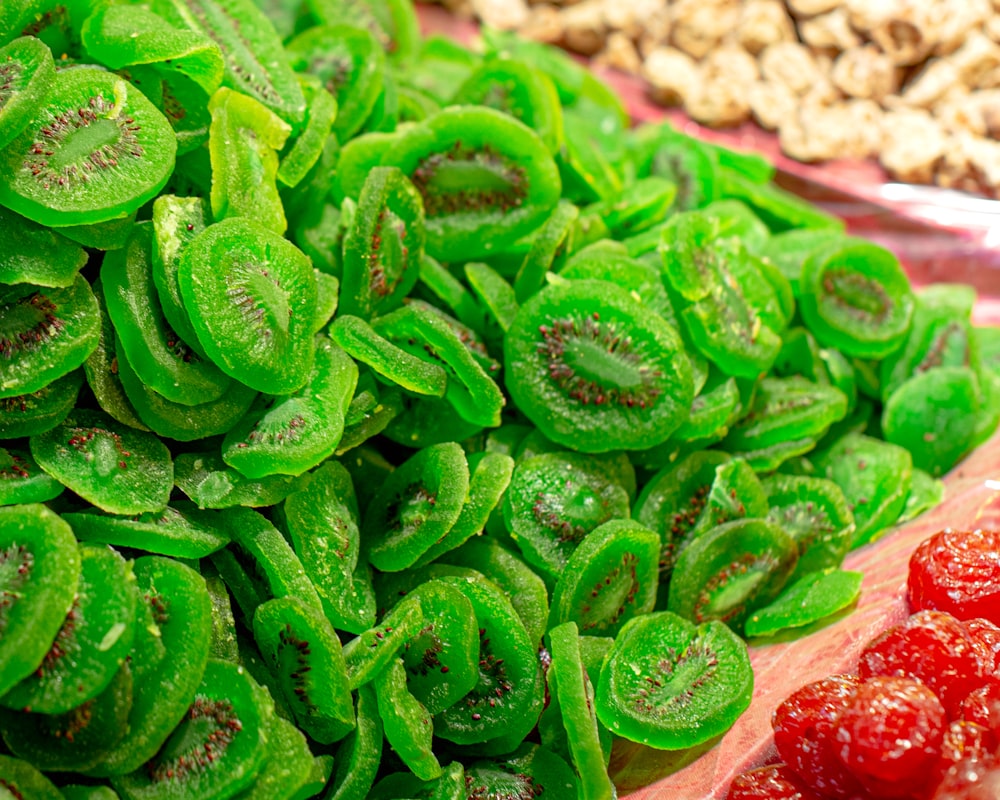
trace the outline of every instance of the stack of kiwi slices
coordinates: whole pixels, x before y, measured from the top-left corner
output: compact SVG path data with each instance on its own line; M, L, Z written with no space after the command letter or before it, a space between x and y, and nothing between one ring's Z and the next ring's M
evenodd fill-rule
M621 737L666 751L711 746L747 707L754 687L746 640L790 635L850 610L861 576L841 570L843 555L941 500L941 475L990 435L1000 418L1000 333L972 325L973 291L947 284L914 291L889 251L845 234L841 222L775 187L766 161L699 143L663 125L632 129L617 97L583 68L553 49L490 33L478 53L436 36L421 38L409 0L4 0L0 6L0 768L0 795L29 798L260 799L614 797L608 754Z

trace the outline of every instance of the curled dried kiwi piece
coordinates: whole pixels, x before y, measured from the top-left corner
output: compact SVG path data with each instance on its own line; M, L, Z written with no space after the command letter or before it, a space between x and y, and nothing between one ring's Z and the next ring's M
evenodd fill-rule
M84 66L59 72L44 108L35 111L33 120L0 154L0 202L30 219L49 225L71 225L101 222L128 214L156 195L173 170L177 140L165 117L136 89L113 74Z
M0 604L0 696L34 672L48 652L73 604L81 569L80 554L69 525L45 506L33 504L0 509L0 587L5 601Z
M336 632L318 609L309 606L294 596L267 601L256 609L253 619L254 637L267 663L274 673L279 687L298 724L317 742L328 743L341 739L354 727L355 721L344 658Z
M445 261L477 259L498 250L533 228L552 211L559 199L560 182L554 161L537 134L522 123L493 109L457 105L435 114L400 136L383 157L383 164L399 166L423 197L427 223L427 250L434 257Z
M381 760L384 736L382 723L378 710L374 687L369 683L358 688L356 692L356 728L351 731L337 750L335 760L336 770L331 779L327 796L328 800L365 800L375 780Z
M55 70L52 54L48 47L34 36L22 36L0 48L0 151L16 137L30 122L37 109L46 99L54 82Z
M385 737L407 767L421 780L431 780L441 776L441 766L432 750L432 740L434 729L431 717L425 706L410 693L407 687L407 675L401 659L397 657L375 677L373 684L375 688L379 711L383 721Z
M746 637L771 636L788 629L801 628L822 621L854 604L860 595L863 573L834 569L811 572L787 586L774 602L758 609L747 619L745 626Z
M617 735L658 749L677 750L703 743L725 732L750 704L753 688L753 674L745 643L725 625L715 621L697 626L670 612L657 612L631 620L620 632L603 664L596 690L595 705L598 719Z
M677 331L631 297L625 290L604 281L582 280L549 286L532 297L518 312L504 342L506 385L518 407L553 441L586 452L644 448L665 440L687 418L694 393L690 362Z
M30 436L50 430L64 420L75 405L83 376L82 370L77 369L55 380L36 392L0 399L0 439L11 439Z
M0 287L0 399L39 391L53 381L79 367L97 346L100 334L100 313L97 302L86 279L78 275L70 287L49 289L27 284Z
M178 268L178 283L199 342L209 358L228 374L252 388L275 394L298 391L308 378L314 354L313 325L316 303L316 280L309 259L285 238L238 216L211 225L183 250Z
M0 506L21 504L42 503L55 498L62 492L64 486L42 470L26 450L7 449L0 447Z
M159 751L140 768L126 775L112 778L112 785L126 800L168 800L182 795L192 797L230 797L251 784L267 753L264 712L259 695L260 689L244 669L228 662L209 660L195 698Z
M173 466L169 450L156 436L123 426L102 412L77 407L57 428L30 438L29 442L33 456L48 473L102 510L120 514L136 514L148 511L158 511L166 507L173 484Z

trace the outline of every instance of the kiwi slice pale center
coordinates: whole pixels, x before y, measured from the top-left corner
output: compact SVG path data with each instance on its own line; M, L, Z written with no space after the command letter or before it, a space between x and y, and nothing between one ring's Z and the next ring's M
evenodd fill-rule
M58 172L62 172L72 165L81 164L93 154L115 146L122 139L119 125L114 119L98 118L81 127L74 127L66 133L60 147L54 152L49 161L50 168Z
M869 319L875 324L888 319L892 309L892 304L880 282L869 278L855 270L843 269L830 269L823 275L823 288L826 294L833 299L843 308L862 320Z
M266 263L245 262L234 264L228 283L227 293L231 301L245 313L247 319L264 339L270 338L275 330L287 335L292 312L287 293L282 289L280 279L270 271Z
M700 646L695 642L690 645L680 654L670 651L667 656L654 665L655 675L647 679L646 694L642 696L645 713L665 717L672 716L676 705L684 705L693 698L692 687L698 687L707 682L719 661L711 650Z
M523 168L508 161L490 148L484 147L474 151L462 148L460 142L446 153L436 153L423 159L412 175L413 183L423 197L426 216L432 217L456 213L498 210L503 211L519 206L525 200L527 182Z
M586 380L605 386L616 386L625 390L641 388L643 384L643 369L622 359L620 355L613 350L609 351L603 342L578 338L567 342L563 355L565 361L572 370Z

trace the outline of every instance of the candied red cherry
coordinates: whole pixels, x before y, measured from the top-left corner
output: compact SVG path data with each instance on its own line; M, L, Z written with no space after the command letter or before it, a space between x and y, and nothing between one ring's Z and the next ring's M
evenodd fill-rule
M801 782L795 774L782 763L765 766L745 772L735 778L730 787L726 800L824 800L821 796L813 792Z
M963 625L974 641L980 648L980 660L984 667L984 673L988 676L992 675L1000 677L1000 627L988 620L980 617L963 621Z
M983 758L969 757L952 766L940 782L929 800L995 800L1000 797L1000 754L986 754Z
M961 719L979 724L1000 736L1000 681L992 678L969 693L960 706L959 715Z
M960 621L947 613L927 610L915 613L902 623L886 631L867 645L859 659L858 672L862 679L878 676L910 677L922 681L939 697L951 719L957 718L959 707L966 696L983 682L984 669L980 659L980 650Z
M931 536L916 548L910 558L908 580L908 590L911 606L915 609L934 609L946 611L961 619L983 617L1000 625L1000 530L955 531L948 529Z
M936 777L935 784L943 781L953 767L969 760L982 760L992 755L998 746L998 739L994 732L978 724L964 720L955 720L948 727L943 737L939 759L934 771Z
M836 753L839 759L871 794L879 798L911 798L925 791L938 759L947 721L944 709L936 695L920 681L904 677L875 676L857 686L836 720Z
M807 684L787 697L776 709L772 718L775 743L779 754L789 768L814 790L829 797L847 800L861 792L861 786L835 755L835 720L861 681L855 675L836 675Z

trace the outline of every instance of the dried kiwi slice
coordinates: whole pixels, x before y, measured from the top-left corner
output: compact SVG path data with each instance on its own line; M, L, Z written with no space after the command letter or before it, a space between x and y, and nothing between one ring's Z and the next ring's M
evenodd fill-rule
M399 571L413 565L431 546L447 533L459 517L469 489L469 470L465 454L457 443L451 442L424 448L395 470L382 486L369 505L363 519L361 538L368 558L375 568L385 571Z
M269 506L279 503L299 486L296 477L277 475L257 480L248 479L224 463L219 454L210 452L179 453L175 461L175 485L201 508L225 508L238 505L257 507Z
M177 140L166 118L135 88L112 73L85 67L58 72L45 107L33 111L33 120L0 154L0 202L30 219L46 225L67 225L97 223L129 214L157 194L173 170Z
M69 525L45 506L32 504L0 508L0 587L6 602L0 604L0 696L34 672L48 652L73 604L81 569L81 557Z
M63 800L63 796L57 788L40 772L28 762L0 753L0 787L6 799L19 800L30 797L34 800Z
M123 775L137 769L156 754L178 724L194 699L208 660L211 635L211 602L202 577L192 569L173 559L153 556L136 559L134 569L143 611L139 617L135 642L130 661L133 672L133 700L128 722L128 732L107 757L88 773L95 776Z
M394 607L373 627L346 643L343 650L347 668L349 683L352 690L370 683L379 673L387 667L409 640L418 635L424 624L423 612L418 598L402 600Z
M677 331L631 297L625 290L604 281L581 280L545 288L522 306L509 330L504 345L507 388L518 407L553 441L587 452L645 448L663 441L686 419L695 393L690 364Z
M571 767L560 757L543 747L532 744L526 744L502 760L473 762L466 770L465 783L468 797L509 798L522 798L542 796L550 800L572 800L583 797L579 792L579 782Z
M0 284L28 283L47 287L67 287L72 285L77 274L87 262L88 257L84 249L53 229L45 228L0 206L0 231L6 244L0 255Z
M32 455L45 471L102 510L119 514L135 514L163 509L167 504L173 484L173 466L169 450L158 438L151 434L124 427L102 412L77 407L58 427L29 439Z
M554 161L537 134L522 123L494 109L470 106L454 106L437 113L400 136L383 157L383 164L399 166L423 196L427 227L427 251L443 261L470 260L483 257L537 226L554 208L559 198L560 182Z
M22 504L42 503L58 497L65 487L42 470L26 450L10 449L0 447L0 506Z
M306 384L294 394L280 397L261 397L247 415L230 429L222 443L222 459L248 478L257 479L274 474L298 475L317 465L334 453L343 434L345 419L358 379L358 367L352 358L326 336L320 335L315 338L315 358Z
M374 687L368 684L357 689L356 712L357 725L338 748L335 759L336 770L330 782L326 800L365 800L374 782L381 760L384 736L382 723L378 710Z
M178 283L193 326L204 351L224 372L256 390L277 394L297 391L307 381L314 354L312 323L315 316L316 281L309 259L284 238L241 217L219 221L205 230L183 250L178 268Z
M309 606L294 596L267 601L256 609L253 619L254 637L263 656L275 675L277 683L299 726L318 742L326 744L343 738L354 726L355 722L344 657L336 632L318 609Z
M744 634L748 637L771 636L788 629L801 628L821 621L853 605L859 597L863 577L863 573L834 569L829 569L808 573L789 585L771 604L757 609L746 621Z
M100 311L96 300L87 281L78 274L71 286L63 288L46 288L25 284L0 287L0 398L29 394L40 390L56 379L79 367L97 346L100 334Z
M61 714L100 694L115 676L131 649L136 630L137 594L131 564L110 548L84 545L80 547L81 572L75 598L51 646L33 673L0 698L0 704L8 708L31 709L34 713Z
M33 36L23 36L12 41L0 48L0 151L13 140L30 122L38 107L46 101L54 82L55 68L51 51L43 42Z
M603 664L596 689L595 706L598 719L617 735L658 749L678 750L704 743L725 732L751 703L754 679L745 643L725 625L715 621L697 626L669 612L656 612L631 620L620 632Z
M421 780L433 780L442 774L441 766L432 750L432 738L435 730L428 710L408 691L406 671L400 658L395 658L378 674L373 682L386 739L410 771Z
M77 369L53 381L38 391L29 394L12 396L0 399L0 440L26 437L46 432L62 422L75 406L83 377L83 370Z
M179 795L194 797L229 797L251 784L267 753L264 714L258 694L261 690L244 669L228 662L209 660L195 698L159 751L142 767L126 775L112 778L112 785L126 800L168 800Z

